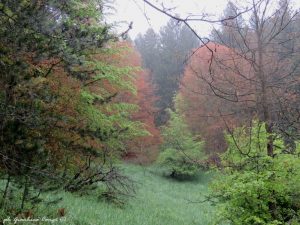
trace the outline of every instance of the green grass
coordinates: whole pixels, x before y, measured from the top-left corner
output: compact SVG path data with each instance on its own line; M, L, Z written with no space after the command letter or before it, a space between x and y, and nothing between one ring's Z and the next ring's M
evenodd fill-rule
M213 207L206 203L190 203L189 200L200 200L207 192L207 185L210 175L200 174L196 180L192 181L178 181L165 177L154 167L149 167L145 168L133 165L126 165L122 167L125 173L130 176L133 180L137 182L137 192L134 198L130 198L123 208L119 208L113 204L110 204L104 201L97 200L97 197L89 196L79 197L66 192L58 195L63 196L63 200L55 207L58 208L62 207L66 209L66 222L56 224L101 225L191 225L195 224L200 225L209 225L213 224L214 214ZM42 211L48 209L39 209Z

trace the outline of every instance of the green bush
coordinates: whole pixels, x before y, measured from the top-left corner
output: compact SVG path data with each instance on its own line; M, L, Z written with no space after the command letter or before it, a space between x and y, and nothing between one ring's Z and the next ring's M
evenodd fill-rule
M259 225L292 224L300 224L300 168L299 147L294 154L285 154L283 141L274 135L275 156L271 157L267 155L267 146L269 134L266 132L264 124L254 122L253 126L249 128L244 127L236 129L232 134L225 135L229 146L227 151L221 156L223 169L219 174L218 179L212 185L212 196L216 198L219 203L220 210L219 211L220 221L226 221L232 224L255 224Z
M162 150L158 158L158 163L167 169L172 177L185 176L194 176L198 172L200 163L204 159L203 146L203 142L195 140L195 139L188 129L187 125L185 124L182 116L175 112L169 110L170 116L169 122L167 126L163 127L162 132L163 139Z

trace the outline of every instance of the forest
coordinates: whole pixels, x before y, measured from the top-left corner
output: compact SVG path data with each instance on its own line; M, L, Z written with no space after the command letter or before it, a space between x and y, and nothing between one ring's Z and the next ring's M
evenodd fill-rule
M116 28L118 21L109 22L110 13L118 13L116 2L109 0L0 0L0 224L127 225L300 225L300 11L292 0L273 0L227 1L222 13L216 18L210 17L209 13L183 15L176 13L176 4L172 1L131 0L135 5L139 2L169 20L157 30L151 27L132 38L130 33L134 26L134 22L120 32ZM208 23L212 27L207 36L194 24ZM140 7L146 19L150 20L146 12ZM165 6L171 3L174 7Z

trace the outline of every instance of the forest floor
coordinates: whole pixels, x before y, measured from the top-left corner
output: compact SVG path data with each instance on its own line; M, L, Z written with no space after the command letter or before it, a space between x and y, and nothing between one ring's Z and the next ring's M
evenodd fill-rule
M154 166L148 167L144 167L126 164L121 166L125 173L136 182L136 192L135 196L129 199L123 207L117 207L116 205L99 200L94 196L77 196L67 193L57 194L63 197L62 201L58 203L58 208L65 208L66 214L65 221L60 224L85 225L212 225L215 217L214 208L208 203L195 203L189 202L203 199L208 190L208 183L211 176L204 173L199 174L196 180L190 181L180 181L171 179L163 176L161 171L156 169ZM46 208L43 210L50 210Z

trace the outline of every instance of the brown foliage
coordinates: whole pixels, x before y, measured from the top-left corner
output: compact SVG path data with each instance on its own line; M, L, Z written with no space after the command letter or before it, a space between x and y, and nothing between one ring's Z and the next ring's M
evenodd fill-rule
M244 108L252 106L254 97L249 88L252 86L250 75L249 66L245 60L232 50L219 44L210 43L200 48L192 57L189 63L186 67L184 75L181 83L180 92L183 98L182 110L186 117L191 130L195 133L200 133L205 140L206 144L206 150L209 152L215 152L224 151L226 147L224 136L225 125L223 120L226 119L227 124L233 127L239 124L241 120L245 115L239 114ZM242 79L242 76L246 77L250 79Z
M148 135L136 138L127 142L127 151L123 157L126 160L139 163L146 164L155 160L157 156L158 152L158 147L161 142L160 132L156 126L155 127L154 117L158 110L155 105L157 98L154 93L155 88L151 80L151 76L150 72L146 70L141 68L142 64L140 55L129 42L123 42L119 45L124 46L128 49L119 56L122 63L132 67L136 67L135 76L135 85L137 93L135 95L128 93L123 93L118 96L118 100L126 101L136 105L139 107L138 111L132 114L131 119L142 123L145 130L149 133Z
M133 120L142 122L144 125L144 129L149 132L149 135L135 139L130 144L130 149L133 149L137 154L140 163L147 163L152 161L156 159L158 152L158 147L161 142L160 132L155 125L154 117L157 110L154 105L157 98L154 94L154 89L150 79L150 74L146 71L141 71L136 81L137 91L137 96L135 96L134 102L139 106L139 110L131 116Z

